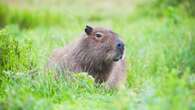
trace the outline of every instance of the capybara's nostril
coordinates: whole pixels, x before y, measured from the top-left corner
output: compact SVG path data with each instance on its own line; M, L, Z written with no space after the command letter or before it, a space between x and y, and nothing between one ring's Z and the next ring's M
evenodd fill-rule
M122 44L118 43L120 44L117 44L117 48L121 48Z
M124 44L122 42L118 42L120 43L116 43L118 44L116 45L118 49L123 50L124 48Z

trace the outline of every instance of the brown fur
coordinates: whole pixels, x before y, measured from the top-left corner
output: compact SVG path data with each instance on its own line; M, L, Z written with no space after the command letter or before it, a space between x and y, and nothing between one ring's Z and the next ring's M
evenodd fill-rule
M100 83L105 82L106 84L109 88L116 87L120 86L121 84L124 80L126 75L125 74L125 63L124 58L119 60L120 61L113 61L113 59L116 53L115 44L116 44L116 40L119 40L118 35L110 30L103 28L93 28L93 33L92 31L89 35L86 30L86 33L80 37L82 38L73 43L65 46L66 47L62 48L55 49L50 58L46 67L50 69L55 67L56 71L64 73L68 71L75 72L88 72L88 74L93 76L95 78L95 82ZM96 37L96 33L100 33L104 37L100 37L100 38Z

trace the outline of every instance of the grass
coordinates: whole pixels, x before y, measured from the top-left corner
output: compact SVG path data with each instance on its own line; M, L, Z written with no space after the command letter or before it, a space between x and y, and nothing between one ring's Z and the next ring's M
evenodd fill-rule
M0 36L0 109L44 109L90 109L105 110L109 109L116 110L124 109L133 110L162 110L166 109L171 110L195 110L195 52L195 22L194 17L186 13L182 4L178 6L170 6L159 9L150 5L150 2L146 3L126 0L109 2L103 1L94 2L86 0L72 1L53 0L38 2L31 0L21 3L16 0L12 2L8 1L1 2L0 9L0 26L1 24ZM124 40L126 47L126 57L128 66L127 79L125 87L118 90L108 90L100 86L94 86L92 78L83 73L74 76L71 81L61 77L57 80L54 80L52 75L46 75L43 70L45 64L49 55L53 48L60 47L78 37L83 30L86 24L97 25L108 27L112 27L114 31L118 32ZM145 3L146 7L141 7Z

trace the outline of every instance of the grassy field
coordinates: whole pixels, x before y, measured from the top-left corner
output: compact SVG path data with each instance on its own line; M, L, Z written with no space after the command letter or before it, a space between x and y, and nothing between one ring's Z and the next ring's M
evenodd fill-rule
M26 110L65 109L70 110L74 109L83 110L137 110L195 110L195 17L194 0L154 0L150 1L144 0L100 0L96 1L88 0L31 0L1 0L0 3L0 91L0 110L9 109L19 110L23 109ZM46 75L43 70L45 64L49 55L53 48L60 47L78 37L84 30L86 24L94 26L102 26L111 28L116 32L120 34L126 45L126 57L128 66L127 79L124 87L118 90L107 90L102 87L95 87L93 83L93 79L85 74L79 74L74 77L72 81L66 80L61 76L58 80L54 80L52 75Z

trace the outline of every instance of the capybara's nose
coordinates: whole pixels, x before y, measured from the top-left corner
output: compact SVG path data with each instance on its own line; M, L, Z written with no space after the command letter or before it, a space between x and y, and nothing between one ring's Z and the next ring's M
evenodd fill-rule
M124 49L124 43L122 41L118 41L116 45L116 48L120 50L121 51L125 50Z
M115 55L114 61L118 61L118 60L122 59L124 51L124 43L120 40L118 39L116 43L116 57Z

